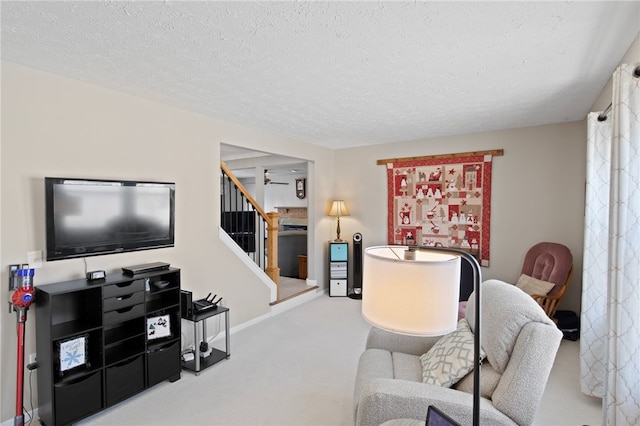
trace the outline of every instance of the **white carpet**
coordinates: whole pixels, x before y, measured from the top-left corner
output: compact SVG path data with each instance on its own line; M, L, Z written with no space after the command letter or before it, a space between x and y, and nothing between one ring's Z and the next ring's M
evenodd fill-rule
M288 277L280 276L279 282L278 295L278 299L281 300L287 299L289 297L307 290L312 287L307 284L306 280L299 279Z
M181 379L174 383L162 383L137 396L86 420L82 424L93 425L324 425L352 425L352 396L357 362L364 345L368 328L359 311L360 302L347 298L333 298L321 296L305 304L231 335L231 358L209 367L198 376L184 370Z
M189 371L183 371L181 379L174 383L162 383L129 400L85 420L84 425L347 425L353 424L352 395L358 358L364 347L368 326L360 314L361 301L344 298L321 297L231 335L231 357L205 370L197 377ZM583 395L579 392L578 369L578 342L563 341L559 355L535 423L540 426L565 425L597 425L601 423L600 401Z

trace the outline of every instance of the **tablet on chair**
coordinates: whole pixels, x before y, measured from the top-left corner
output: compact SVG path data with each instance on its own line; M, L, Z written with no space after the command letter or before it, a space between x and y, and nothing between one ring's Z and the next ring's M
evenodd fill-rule
M426 426L460 426L460 424L454 420L437 408L430 405L428 408L426 420Z

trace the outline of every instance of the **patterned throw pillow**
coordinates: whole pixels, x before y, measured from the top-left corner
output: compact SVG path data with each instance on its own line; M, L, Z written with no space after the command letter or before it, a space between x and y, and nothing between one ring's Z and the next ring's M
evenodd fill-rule
M441 338L427 353L423 354L420 358L423 369L423 382L427 384L432 384L446 387L450 387L474 369L474 336L465 318L458 322L457 330ZM480 354L482 359L486 356L481 348Z
M546 295L555 285L555 284L537 279L529 276L525 274L521 274L521 276L515 286L519 288L529 295Z

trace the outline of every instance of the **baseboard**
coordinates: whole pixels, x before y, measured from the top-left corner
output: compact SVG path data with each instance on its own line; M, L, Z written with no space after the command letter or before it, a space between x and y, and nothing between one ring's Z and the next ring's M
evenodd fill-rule
M240 331L257 324L270 318L308 302L325 294L327 291L318 291L314 292L309 292L279 304L272 306L270 312L259 316L243 323L230 328L229 334L232 335ZM209 342L212 343L219 341L224 341L226 337L226 333L222 331Z

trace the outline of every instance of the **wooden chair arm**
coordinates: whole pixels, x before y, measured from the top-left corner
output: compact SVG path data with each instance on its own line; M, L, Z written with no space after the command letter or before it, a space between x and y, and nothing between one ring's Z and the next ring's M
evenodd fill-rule
M548 295L539 295L535 294L530 296L535 299L537 301L546 300L544 299L553 300L559 300L562 296L562 294L560 294L565 292L563 291L561 291L561 292L557 294L552 296Z
M540 305L547 315L552 321L557 322L557 321L554 317L554 315L560 300L564 293L565 289L564 286L558 294L550 296L548 295L532 295L532 298Z

